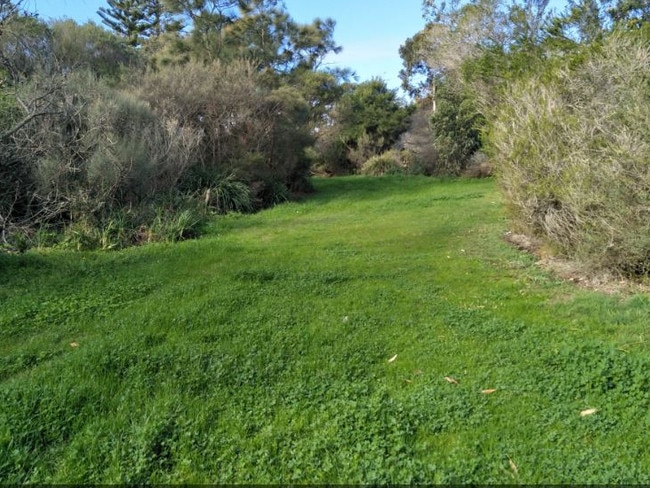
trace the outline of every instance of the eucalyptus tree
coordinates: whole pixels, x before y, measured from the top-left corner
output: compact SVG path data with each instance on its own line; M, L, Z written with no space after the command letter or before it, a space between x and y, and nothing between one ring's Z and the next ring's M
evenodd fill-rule
M650 3L646 0L568 0L565 11L553 19L550 33L555 40L565 41L565 45L586 45L596 42L602 42L605 36L614 29L635 30L650 22Z

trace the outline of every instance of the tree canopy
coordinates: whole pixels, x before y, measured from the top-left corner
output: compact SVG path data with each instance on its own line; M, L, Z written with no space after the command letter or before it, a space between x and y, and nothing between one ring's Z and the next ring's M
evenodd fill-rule
M98 13L103 23L119 35L127 39L129 44L136 46L140 45L143 39L160 34L162 29L163 6L160 0L106 0L109 6L99 8Z

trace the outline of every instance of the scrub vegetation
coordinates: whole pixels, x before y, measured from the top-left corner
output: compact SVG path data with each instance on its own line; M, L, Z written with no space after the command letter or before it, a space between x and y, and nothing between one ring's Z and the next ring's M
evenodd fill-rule
M650 484L650 377L648 280L650 275L649 5L646 0L569 0L565 12L550 11L548 0L422 1L427 26L402 45L404 87L412 97L408 103L379 79L356 83L352 71L323 69L325 56L338 51L332 18L295 23L280 0L108 0L99 15L107 28L65 20L44 22L19 0L0 1L0 483L388 484L441 483ZM597 283L600 275L611 279L596 290L577 285ZM546 272L538 258L561 274Z

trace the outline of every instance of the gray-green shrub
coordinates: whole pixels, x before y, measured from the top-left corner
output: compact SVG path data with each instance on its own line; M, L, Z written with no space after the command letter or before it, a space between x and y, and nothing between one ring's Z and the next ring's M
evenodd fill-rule
M514 85L497 111L490 135L493 157L515 226L543 238L559 252L599 268L607 268L628 274L648 274L650 270L650 87L647 82L650 71L650 47L639 35L617 33L608 38L601 49L595 50L579 67L567 68Z
M313 138L309 130L310 107L298 90L287 86L272 90L265 87L261 76L251 63L242 61L229 63L189 63L181 67L171 66L148 74L139 82L141 86L140 94L160 116L173 118L186 127L199 131L201 135L194 174L221 176L233 172L242 180L249 183L273 179L292 189L303 189L311 166L305 150L313 144Z
M43 198L49 198L66 205L70 218L74 220L79 216L87 218L92 214L105 213L125 205L137 204L161 193L173 191L193 160L199 143L199 131L180 125L174 118L160 116L153 111L147 102L130 92L111 88L95 80L92 75L75 73L68 78L58 101L60 111L48 117L40 117L16 137L22 143L23 159L31 162L36 193Z

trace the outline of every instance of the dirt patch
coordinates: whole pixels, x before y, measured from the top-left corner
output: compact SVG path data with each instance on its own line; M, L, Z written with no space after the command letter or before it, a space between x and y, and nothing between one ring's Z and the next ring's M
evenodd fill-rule
M505 241L523 251L535 256L537 266L561 279L575 284L580 287L607 294L630 293L650 293L650 285L643 284L606 272L596 272L585 269L580 263L550 255L545 249L541 240L521 234L506 232L503 237Z

